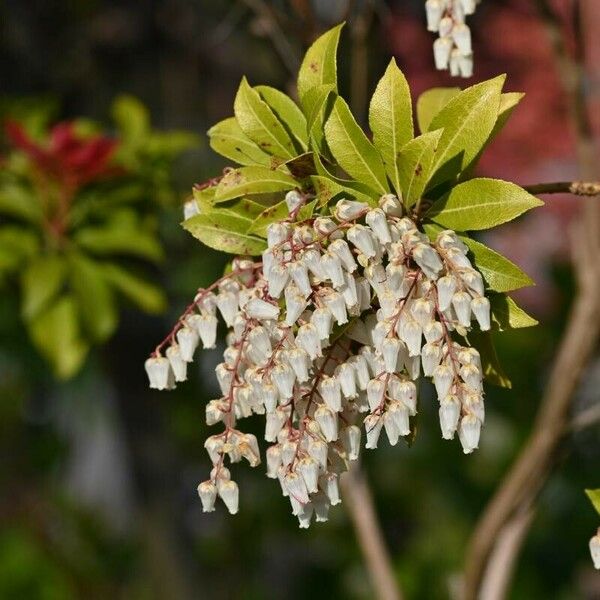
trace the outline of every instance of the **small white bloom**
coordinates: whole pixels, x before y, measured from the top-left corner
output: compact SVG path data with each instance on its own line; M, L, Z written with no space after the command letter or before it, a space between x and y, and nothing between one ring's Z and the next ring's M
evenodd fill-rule
M217 306L228 327L233 326L234 319L238 311L238 297L236 293L232 292L220 292L217 297Z
M320 340L327 340L332 331L333 321L333 316L331 312L328 308L318 308L311 314L311 322L316 328Z
M383 357L386 373L393 373L397 371L398 367L398 359L402 342L396 338L385 338L381 346L381 350Z
M322 405L314 412L314 417L318 424L327 442L331 442L337 440L338 436L338 421L337 414L327 406Z
M199 484L197 489L203 508L203 512L213 512L216 499L217 495L217 487L210 479Z
M490 316L490 303L488 299L484 297L481 297L475 298L471 301L471 309L477 320L482 331L487 331L491 329Z
M346 241L342 239L339 239L332 242L327 250L339 258L345 270L351 273L355 271L357 267L357 265L353 255Z
M338 325L342 325L348 322L347 310L344 298L339 292L332 292L323 297L328 309L329 309Z
M298 381L301 383L308 381L309 378L310 360L308 353L301 348L297 347L291 349L288 354L288 361L294 372Z
M328 445L320 439L315 439L311 438L308 445L308 452L311 457L316 461L322 471L325 471L327 467Z
M400 436L405 436L410 434L409 411L407 407L401 401L393 401L389 406L386 412L386 434L387 432L387 421L392 420L395 425L395 429ZM390 438L390 444L392 441Z
M471 298L468 293L459 291L454 294L452 298L452 307L453 307L460 325L464 327L469 327L471 320Z
M218 320L216 316L208 314L204 315L199 315L199 318L195 322L198 333L203 346L206 349L214 348L216 343Z
M278 444L276 444L269 447L266 451L267 473L267 477L272 479L276 479L278 470L281 465L281 450Z
M166 356L169 361L176 382L187 381L187 362L183 359L179 345L174 342L166 351Z
M225 396L229 394L230 388L233 381L233 373L231 369L224 363L219 363L215 369L215 373L222 393Z
M277 223L271 223L267 228L267 243L269 248L272 248L277 245L281 244L289 238L291 231L291 226L287 223L275 222Z
M436 321L432 321L423 327L423 333L425 338L428 343L433 343L440 340L443 336L443 329L442 324Z
M271 377L282 398L287 399L291 398L293 394L295 375L290 366L284 363L280 363L275 365L271 372Z
M299 461L296 468L303 477L308 493L316 493L318 489L319 465L315 460L310 457L305 457Z
M251 318L262 320L272 320L277 318L280 311L279 307L275 304L270 303L258 298L251 298L245 306L246 314Z
M382 244L388 244L392 241L386 215L383 210L379 208L370 210L366 215L365 219L367 223Z
M452 439L457 428L460 416L460 404L456 396L448 395L440 401L439 416L441 430L443 439Z
M383 424L383 420L381 416L370 414L365 417L364 423L367 439L365 447L368 449L376 449Z
M426 277L430 279L437 279L438 275L443 267L443 263L434 248L427 243L419 242L414 247L412 253L413 258L422 270Z
M391 378L389 385L389 392L391 397L395 400L401 401L403 405L407 408L410 415L414 417L417 413L417 390L414 382L395 376Z
M444 70L448 68L451 53L453 46L453 41L448 37L440 37L434 41L433 48L435 65L438 70Z
M279 263L275 263L271 267L266 277L268 284L268 291L270 296L274 298L279 298L285 287L289 279L289 271L287 267Z
M441 358L441 354L442 354L440 345L436 343L428 343L423 346L421 354L423 372L425 376L429 377L433 375L435 368L439 365Z
M368 205L364 203L346 199L342 199L337 204L334 212L336 217L337 218L342 221L355 220L364 214L368 209Z
M230 514L235 514L238 512L239 504L239 489L236 483L232 480L223 482L218 485L218 494L226 506Z
M590 553L592 558L595 569L600 569L600 532L591 538L589 544Z
M358 393L356 385L356 371L354 366L351 363L347 362L338 366L335 371L335 374L340 383L341 390L345 398L351 399L356 397Z
M222 455L224 446L224 442L222 436L214 435L207 438L204 444L204 446L208 454L211 461L215 465L219 463Z
M320 485L329 499L330 504L334 506L340 503L341 501L339 490L338 476L334 473L328 473L320 478Z
M301 262L292 262L289 266L289 270L292 278L301 294L307 297L311 294L312 288L309 279L307 265Z
M335 288L341 287L344 283L344 275L340 258L336 255L327 251L321 258L321 269L326 276L332 283Z
M307 306L307 300L302 294L298 293L298 287L289 285L286 289L285 293L286 311L285 324L289 326L294 325Z
M443 12L443 3L439 0L427 0L425 4L427 21L427 27L428 31L434 32L438 31L440 22Z
M403 212L403 208L401 200L393 194L384 194L379 201L379 205L386 214L390 216L402 217Z
M458 430L459 438L465 454L469 454L479 447L478 446L481 428L481 422L477 417L472 414L468 414L461 418Z
M294 213L304 203L305 199L301 193L296 190L291 190L286 193L285 197L285 201L288 208L290 214Z
M433 376L434 383L438 397L440 401L446 397L452 385L453 379L453 372L449 366L443 364L438 366L434 369Z
M384 396L386 387L383 381L379 379L371 379L367 386L367 396L369 404L371 411L373 411L380 407L384 401Z
M370 258L376 256L377 252L375 241L372 234L369 229L361 225L355 224L347 230L347 238L361 253Z
M322 355L321 341L317 330L314 324L310 323L306 323L299 327L296 336L296 344L301 348L306 351L311 359L312 360Z
M260 397L262 398L265 409L267 413L271 413L277 408L278 396L278 392L275 386L269 383L264 383L260 391Z
M474 295L479 296L483 296L485 292L484 284L482 276L479 272L474 269L464 269L461 274L461 278L467 287Z
M438 279L437 284L438 307L440 311L444 311L448 309L451 304L453 296L456 290L457 286L456 278L452 275L446 275Z
M151 357L145 361L145 369L149 380L150 388L153 389L163 390L172 388L174 384L174 376L168 359L161 356Z

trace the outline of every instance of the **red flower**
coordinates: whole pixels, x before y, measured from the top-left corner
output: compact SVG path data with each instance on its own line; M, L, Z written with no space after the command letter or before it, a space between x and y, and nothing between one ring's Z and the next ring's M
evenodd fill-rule
M5 126L6 134L13 145L26 153L35 164L38 169L48 176L60 181L63 185L76 189L94 180L117 174L118 170L108 164L119 142L102 135L82 138L76 134L73 123L65 122L55 125L50 132L48 141L44 144L38 143L29 136L21 124L14 121L8 121Z

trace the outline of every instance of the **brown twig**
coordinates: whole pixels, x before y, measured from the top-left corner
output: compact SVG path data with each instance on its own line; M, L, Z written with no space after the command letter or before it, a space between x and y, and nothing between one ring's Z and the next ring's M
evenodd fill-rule
M504 552L504 576L496 583L504 590L508 589L514 565L531 520L523 521L523 513L534 510L537 498L552 471L562 443L570 430L569 414L573 397L583 372L595 350L600 336L600 267L597 260L600 250L600 207L597 202L588 200L582 207L581 213L574 224L572 239L573 263L577 279L578 289L550 375L533 431L513 466L489 503L473 533L467 554L464 585L464 600L483 598L482 591L491 594L485 598L500 598L494 590L488 578L495 571L490 568ZM572 118L577 134L581 177L592 180L598 176L595 161L594 146L583 93L583 66L568 55L561 34L560 24L545 0L537 0L556 54L558 70L569 98ZM508 556L501 542L504 533L516 528L520 534L513 539Z
M543 183L524 186L525 190L534 195L545 194L566 193L581 196L596 196L600 195L600 182L592 182L574 181L572 182L561 182Z
M355 529L358 543L363 554L367 569L370 576L376 597L380 600L402 600L402 595L398 584L394 576L393 568L378 521L371 493L367 481L358 466L354 465L341 479L342 490L347 508Z

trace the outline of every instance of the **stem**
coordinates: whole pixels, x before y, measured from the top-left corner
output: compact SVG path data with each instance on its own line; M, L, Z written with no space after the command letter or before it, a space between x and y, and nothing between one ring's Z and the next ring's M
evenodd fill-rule
M372 496L368 483L358 466L354 465L341 479L342 490L349 514L353 523L357 538L376 596L380 600L402 600L402 595L394 574L393 565L386 547L382 531L379 524Z
M574 181L570 182L561 182L543 183L524 186L525 190L534 195L543 194L566 193L582 196L596 196L600 195L600 182L595 181L593 182Z
M600 204L586 201L575 223L572 238L573 264L577 278L578 289L540 407L534 428L525 446L485 510L473 533L467 553L464 594L465 600L477 600L485 589L491 599L497 597L490 589L489 577L495 572L490 567L503 551L500 541L504 532L518 527L520 520L522 530L510 545L510 553L504 557L504 576L498 584L507 590L515 562L532 519L522 520L525 511L533 511L539 494L551 474L560 448L570 430L569 416L572 400L584 370L595 350L600 336L600 269L596 259L600 251ZM584 65L568 56L561 33L561 24L545 0L537 0L556 54L558 69L569 98L572 118L577 133L580 168L582 177L593 180L598 176L591 130L584 98ZM578 42L582 41L581 31L577 31ZM576 24L582 24L577 13Z

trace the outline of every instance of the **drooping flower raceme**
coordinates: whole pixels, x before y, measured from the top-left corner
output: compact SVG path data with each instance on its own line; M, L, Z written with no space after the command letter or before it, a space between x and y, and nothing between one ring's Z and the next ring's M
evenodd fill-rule
M376 448L383 431L392 445L411 433L411 419L418 413L417 381L421 375L431 379L437 394L442 438L451 440L457 435L465 454L476 450L485 416L480 355L473 347L456 342L474 326L485 332L490 329L490 303L485 293L482 275L471 265L464 242L451 230L441 231L432 242L403 211L401 200L389 193L381 197L378 208L353 200L339 200L329 215L298 220L299 209L306 199L296 191L288 192L289 219L268 226L267 247L260 263L240 256L233 261L231 271L207 289L200 290L169 336L145 363L151 388L169 389L184 379L197 347L214 348L219 315L229 329L226 350L215 372L222 395L206 405L207 425L222 425L222 430L206 439L205 447L214 466L209 478L197 487L205 511L212 511L219 496L231 513L238 511L239 490L226 465L244 460L254 467L262 462L257 438L237 427L240 420L252 414L265 415L266 476L277 479L302 527L327 519L329 507L340 502L339 477L359 455L360 447Z
M449 69L451 76L471 77L473 72L473 58L470 29L465 22L465 17L474 13L479 0L426 0L425 4L428 30L439 34L433 45L434 57L436 68L440 70Z

